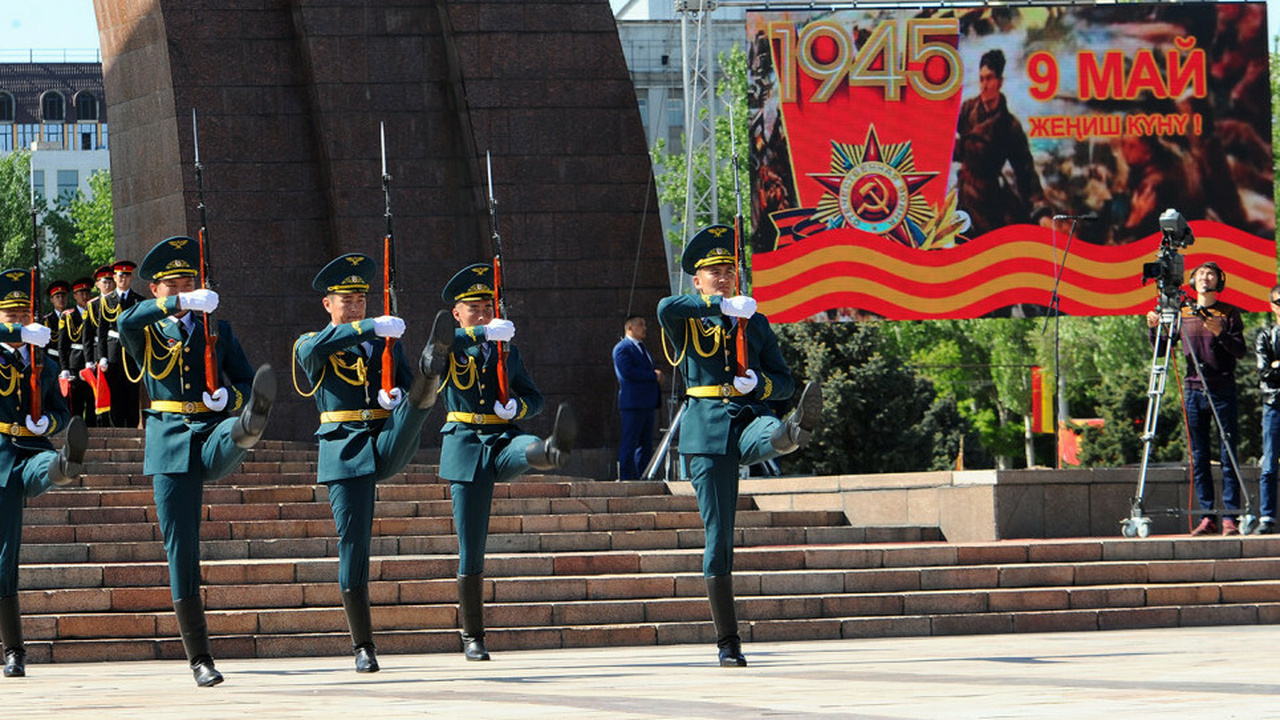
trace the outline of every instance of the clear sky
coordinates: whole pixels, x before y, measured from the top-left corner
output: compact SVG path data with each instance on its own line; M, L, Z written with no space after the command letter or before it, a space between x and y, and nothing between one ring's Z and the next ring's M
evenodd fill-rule
M5 0L0 5L0 61L11 60L12 53L33 50L71 49L75 50L94 49L98 47L97 32L92 0ZM1274 38L1280 30L1280 0L1267 0L1268 10L1269 37ZM616 8L623 0L610 0ZM671 0L659 0L667 4Z

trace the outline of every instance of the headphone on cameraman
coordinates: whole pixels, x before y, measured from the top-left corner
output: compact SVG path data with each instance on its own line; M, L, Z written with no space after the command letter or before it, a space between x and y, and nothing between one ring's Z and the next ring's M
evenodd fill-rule
M1208 268L1212 270L1216 273L1218 280L1216 285L1213 289L1214 292L1222 292L1226 284L1226 276L1224 272L1215 261L1206 261L1197 266L1191 274L1193 281L1199 269L1204 268Z

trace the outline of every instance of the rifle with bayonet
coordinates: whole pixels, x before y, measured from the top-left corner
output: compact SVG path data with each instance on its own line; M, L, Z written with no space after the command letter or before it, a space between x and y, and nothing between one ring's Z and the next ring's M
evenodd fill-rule
M31 243L33 255L30 277L30 293L31 323L39 322L41 305L40 252L37 221L38 213L36 201L34 178L34 153L30 153L29 160L31 167L31 200L30 204L31 224ZM30 379L30 414L33 420L38 422L42 415L42 392L41 379L45 349L29 344L31 374Z
M195 107L192 112L194 156L194 165L200 225L197 235L199 254L199 271L198 280L200 289L208 289L212 284L210 273L210 253L207 228L206 206L204 197L203 168L199 153L197 117ZM205 383L206 391L211 395L220 387L215 345L217 338L216 322L211 313L203 312Z
M746 255L744 245L742 196L740 187L738 150L734 128L733 104L731 100L729 104L729 124L731 140L731 159L736 200L736 212L734 220L734 262L738 296L745 293L745 274ZM748 368L747 333L747 321L739 320L736 341L736 375L744 376Z
M384 123L380 123L382 185L384 196L384 213L386 228L383 247L383 274L384 314L399 317L396 281L396 269L390 189L391 177L388 172ZM382 390L389 395L395 387L395 365L393 353L395 338L386 337L384 350L382 356Z
M488 180L488 207L491 225L491 239L494 253L493 272L495 318L502 318L506 316L504 299L505 295L502 291L502 240L499 232L497 212L497 202L494 195L491 154L486 150L486 161ZM505 406L510 397L509 380L507 372L505 342L495 342L497 357L497 372L499 399Z

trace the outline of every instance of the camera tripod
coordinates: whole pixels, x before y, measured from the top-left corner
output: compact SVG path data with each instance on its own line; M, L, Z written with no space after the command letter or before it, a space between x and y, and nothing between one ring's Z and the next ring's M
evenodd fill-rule
M1121 521L1123 537L1147 538L1150 533L1150 518L1144 513L1143 500L1152 447L1155 437L1161 399L1164 393L1175 340L1180 337L1182 321L1182 306L1189 300L1181 293L1174 295L1161 295L1159 307L1160 319L1156 328L1148 388L1148 404L1143 429L1143 452L1136 494L1132 499L1130 516ZM1208 400L1214 422L1219 431L1227 457L1223 460L1230 463L1238 483L1243 507L1240 511L1195 511L1202 515L1240 515L1239 529L1243 536L1253 531L1256 519L1250 512L1250 499L1241 476L1231 437L1223 424L1210 390L1205 385L1202 389ZM1187 354L1191 359L1197 376L1204 378L1199 360L1193 349L1184 345ZM1187 512L1177 508L1166 508L1158 511L1168 515L1179 516Z

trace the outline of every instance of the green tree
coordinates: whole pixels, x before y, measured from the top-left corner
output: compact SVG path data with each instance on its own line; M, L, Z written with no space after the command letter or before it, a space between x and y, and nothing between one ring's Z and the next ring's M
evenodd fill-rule
M912 371L884 337L881 323L799 323L776 327L783 354L799 384L805 378L822 378L824 383L824 421L806 451L785 457L779 462L787 473L839 474L919 471L954 467L964 434L972 435L950 397L939 397L932 384ZM974 437L970 437L965 447L979 449Z
M74 227L73 244L87 266L96 266L114 261L115 250L110 171L98 171L89 177L88 183L93 196L86 198L82 192L70 201L69 215Z
M716 187L717 211L720 223L731 224L736 212L731 137L739 158L739 177L743 195L743 237L751 236L749 198L750 181L747 172L749 145L747 134L748 118L747 96L748 92L747 61L745 52L736 45L729 52L718 55L721 72L716 95L723 104L717 111L714 128L717 158ZM667 239L677 247L683 247L683 216L687 194L686 179L687 170L684 147L668 148L665 139L659 139L652 150L652 155L659 200L673 209L674 213ZM701 149L693 156L693 166L699 170L694 177L705 178L712 159ZM702 107L699 111L704 121L710 110ZM695 187L695 193L704 193L707 187ZM730 129L730 115L734 124L732 133Z

